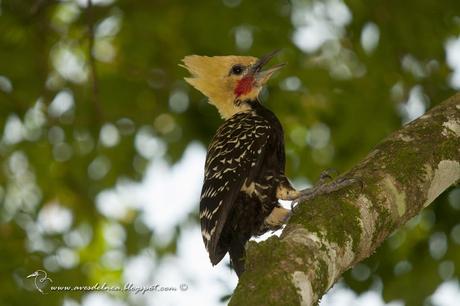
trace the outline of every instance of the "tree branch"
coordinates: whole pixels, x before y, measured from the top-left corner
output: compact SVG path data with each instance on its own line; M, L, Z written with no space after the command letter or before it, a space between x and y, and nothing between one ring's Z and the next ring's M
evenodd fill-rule
M416 215L446 189L460 179L460 94L457 94L393 134L381 143L361 162L344 176L359 178L364 182L364 189L357 185L301 204L290 220L280 237L272 237L261 243L250 242L248 247L245 272L241 278L229 305L314 305L345 271L371 255L375 250L390 234Z

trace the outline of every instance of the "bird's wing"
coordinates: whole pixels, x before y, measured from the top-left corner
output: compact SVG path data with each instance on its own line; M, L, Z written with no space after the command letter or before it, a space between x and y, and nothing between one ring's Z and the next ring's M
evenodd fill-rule
M250 112L238 114L226 121L218 130L209 147L205 165L205 175L200 204L200 219L203 239L212 263L217 264L223 257L227 250L219 250L218 245L223 227L245 180L251 181L259 172L270 137L271 127L267 120Z

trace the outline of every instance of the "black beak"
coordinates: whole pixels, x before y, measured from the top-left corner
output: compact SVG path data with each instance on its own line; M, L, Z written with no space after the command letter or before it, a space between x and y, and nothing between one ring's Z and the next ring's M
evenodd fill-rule
M257 84L262 85L270 78L272 74L280 69L285 66L285 63L279 64L267 70L262 70L262 69L275 55L279 53L279 49L271 52L263 56L259 59L257 60L255 64L253 64L249 71L250 74L253 74L256 80Z
M264 65L268 63L274 56L280 52L280 49L278 49L266 54L260 58L258 60L251 68L251 72L255 74L259 72L260 72Z

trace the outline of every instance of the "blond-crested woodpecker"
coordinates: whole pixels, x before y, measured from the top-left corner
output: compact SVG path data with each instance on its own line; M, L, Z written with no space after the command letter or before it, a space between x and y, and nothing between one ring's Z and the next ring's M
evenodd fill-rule
M291 211L280 206L278 200L301 200L338 189L350 183L324 184L301 191L294 189L285 175L285 157L283 129L277 117L260 103L258 96L263 86L274 73L285 64L278 65L266 70L261 69L275 54L276 50L258 59L250 56L204 56L192 55L184 57L182 66L188 70L192 77L184 79L209 98L209 102L215 106L225 121L219 128L209 146L205 164L205 174L200 203L200 217L202 237L212 264L217 265L228 251L231 263L239 277L244 271L245 244L251 237L260 235L270 230L279 229L289 218Z

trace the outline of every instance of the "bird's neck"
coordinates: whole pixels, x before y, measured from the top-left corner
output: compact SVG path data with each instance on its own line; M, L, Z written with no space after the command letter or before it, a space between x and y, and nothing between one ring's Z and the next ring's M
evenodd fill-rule
M257 112L262 108L266 108L264 107L263 107L257 97L255 98L240 100L239 100L234 103L237 103L239 108L243 109L242 110L242 112Z
M256 100L252 100L248 101L249 105L251 106L251 110L255 112L258 115L265 118L266 119L282 131L282 127L280 122L279 121L279 120L273 112L261 104L258 99Z
M259 98L254 98L256 99L249 99L245 100L245 103L249 106L249 110L252 111L253 111L261 115L262 114L268 111L269 112L270 112L267 108L262 105L258 99Z
M238 100L234 103L236 103L241 106L243 106L241 105L247 106L248 111L249 111L257 109L258 106L260 106L260 102L259 102L258 98L254 98L250 99Z
M244 110L238 113L245 112L253 112L261 116L266 117L273 117L274 115L271 111L262 105L257 97L256 98L250 99L246 99L238 102L242 108Z

